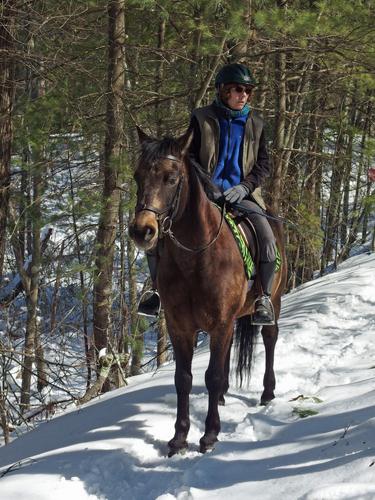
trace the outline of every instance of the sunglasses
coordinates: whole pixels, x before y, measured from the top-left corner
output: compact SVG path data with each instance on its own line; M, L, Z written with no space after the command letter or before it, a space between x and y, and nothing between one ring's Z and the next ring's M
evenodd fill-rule
M249 86L236 85L236 86L231 87L232 90L233 88L235 92L241 94L244 92L248 95L250 95L252 91L253 87Z

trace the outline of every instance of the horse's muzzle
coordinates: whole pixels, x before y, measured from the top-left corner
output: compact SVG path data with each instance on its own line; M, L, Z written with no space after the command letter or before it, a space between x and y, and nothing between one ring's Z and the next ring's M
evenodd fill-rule
M134 241L137 247L145 251L150 250L156 246L158 239L158 224L155 215L152 213L144 211L140 211L135 217L129 227L129 235Z

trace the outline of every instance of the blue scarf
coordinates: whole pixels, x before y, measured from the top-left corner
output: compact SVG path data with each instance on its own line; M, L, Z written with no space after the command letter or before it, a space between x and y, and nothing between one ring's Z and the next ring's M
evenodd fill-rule
M233 110L225 105L220 98L220 97L217 96L214 101L213 104L219 108L227 117L235 118L248 115L250 111L250 106L246 103L242 109L240 110Z

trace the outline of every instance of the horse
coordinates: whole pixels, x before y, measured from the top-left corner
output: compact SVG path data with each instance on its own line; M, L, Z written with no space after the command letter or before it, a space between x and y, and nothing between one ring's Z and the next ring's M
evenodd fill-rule
M198 165L189 158L188 152L192 134L190 130L179 138L153 139L138 128L141 149L134 177L137 187L137 201L134 218L129 228L129 234L138 248L147 251L158 249L159 257L157 283L175 359L175 385L177 396L177 413L174 436L169 442L169 457L188 448L187 438L190 426L189 413L189 397L192 387L191 366L197 331L206 331L210 337L210 357L205 379L208 395L208 410L205 422L205 431L200 440L200 453L214 448L220 429L219 405L225 404L225 395L229 386L230 353L235 329L238 347L237 372L241 380L250 374L254 339L260 327L265 347L265 369L261 404L265 405L275 397L274 351L278 335L277 320L280 314L281 298L286 279L286 262L281 223L270 220L282 258L282 269L275 276L271 298L275 312L276 324L259 327L250 324L256 296L253 286L249 291L248 282L238 246L220 210L208 197L210 187L214 189L208 177Z

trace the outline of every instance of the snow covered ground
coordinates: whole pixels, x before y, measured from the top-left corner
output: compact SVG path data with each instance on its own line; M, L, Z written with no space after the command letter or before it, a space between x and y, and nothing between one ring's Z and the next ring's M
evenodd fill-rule
M132 378L128 387L108 394L79 409L72 409L14 440L9 446L0 448L0 499L11 500L151 499L174 500L231 498L238 499L375 499L375 254L363 254L347 260L336 272L306 284L284 298L276 356L277 398L266 407L259 407L264 360L262 343L257 346L256 362L250 390L230 388L225 407L221 408L222 432L215 450L205 455L198 454L198 441L203 432L207 401L203 374L208 364L208 350L205 344L196 352L193 369L194 379L191 407L190 451L183 456L166 457L166 441L172 437L176 402L173 380L173 363L166 365L156 373Z

